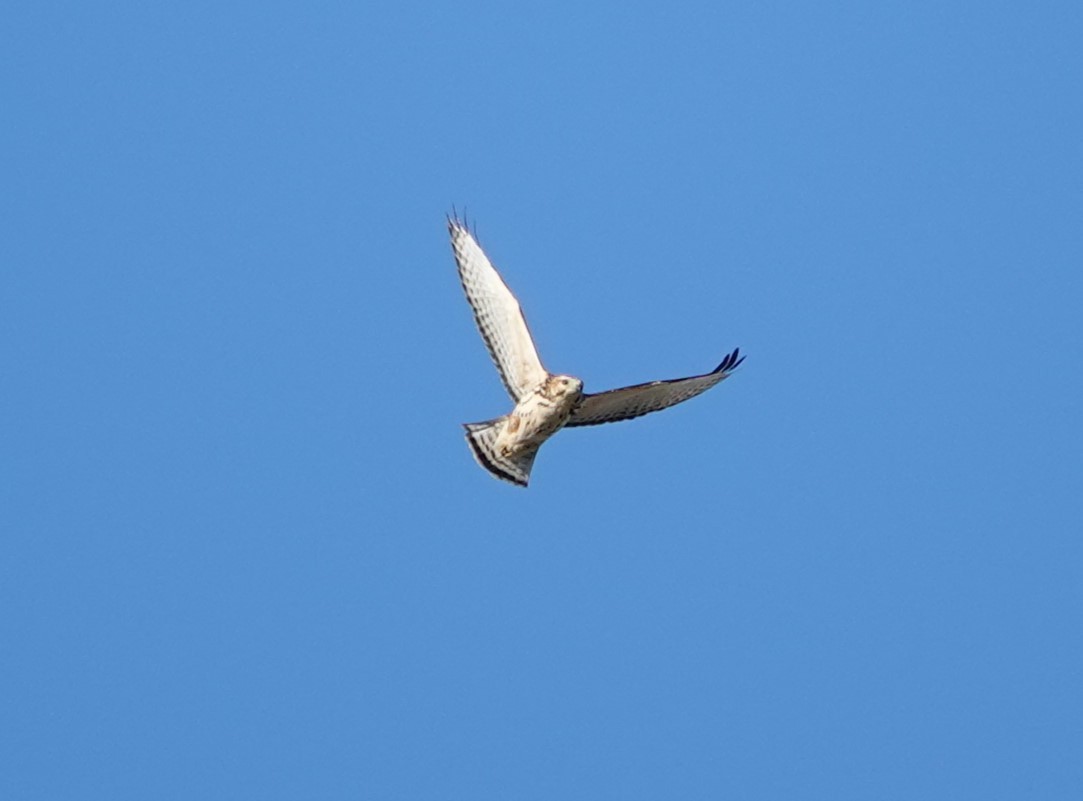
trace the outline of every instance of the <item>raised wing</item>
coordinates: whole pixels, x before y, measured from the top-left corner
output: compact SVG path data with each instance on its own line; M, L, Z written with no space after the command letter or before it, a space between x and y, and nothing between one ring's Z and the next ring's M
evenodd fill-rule
M595 394L586 394L572 413L566 427L584 426L626 420L670 407L703 393L728 377L745 358L739 356L739 349L734 349L715 370L708 374L672 380L650 382Z
M516 403L549 375L541 363L519 304L464 223L454 217L448 217L448 225L452 246L462 285L473 312L477 326L508 392Z

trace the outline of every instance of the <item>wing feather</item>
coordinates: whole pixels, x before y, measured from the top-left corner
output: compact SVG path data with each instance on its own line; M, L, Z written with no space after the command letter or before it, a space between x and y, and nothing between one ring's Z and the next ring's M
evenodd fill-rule
M516 402L546 379L548 374L542 365L518 302L489 260L465 224L456 217L448 217L448 228L461 282L474 314L475 321L493 361L509 394Z
M739 349L734 349L715 370L707 374L671 380L656 381L593 394L585 394L565 426L570 427L593 425L626 420L664 409L685 401L708 390L727 378L745 358L739 356Z

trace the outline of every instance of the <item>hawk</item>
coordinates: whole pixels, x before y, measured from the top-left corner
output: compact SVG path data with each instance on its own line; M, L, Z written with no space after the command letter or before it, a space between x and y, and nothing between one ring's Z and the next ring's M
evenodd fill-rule
M518 302L500 276L463 220L453 215L447 219L451 244L463 289L472 308L478 328L502 380L515 405L511 413L491 420L465 424L467 442L477 462L495 477L526 488L539 447L561 428L593 425L631 419L678 404L704 392L726 379L743 360L736 348L714 370L703 375L644 383L599 393L583 393L583 381L570 375L553 374L544 369Z

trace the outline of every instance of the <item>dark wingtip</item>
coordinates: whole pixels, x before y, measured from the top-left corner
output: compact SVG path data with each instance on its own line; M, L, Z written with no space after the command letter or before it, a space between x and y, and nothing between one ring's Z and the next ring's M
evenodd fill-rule
M450 232L460 230L477 239L476 224L472 227L467 216L467 210L465 206L461 215L453 203L451 212L447 217L448 228Z
M735 348L733 352L726 356L714 371L716 373L732 371L744 361L745 357L739 355L739 348Z

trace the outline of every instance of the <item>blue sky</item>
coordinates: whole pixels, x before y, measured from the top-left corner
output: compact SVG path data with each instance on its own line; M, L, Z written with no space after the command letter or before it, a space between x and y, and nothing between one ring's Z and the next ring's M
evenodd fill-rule
M9 10L0 40L0 231L0 467L0 797L16 799L717 799L1079 798L1083 792L1082 500L1083 14L1078 3L424 3L320 3L26 4ZM467 208L484 245L522 301L547 367L583 377L588 391L705 371L738 345L748 358L734 378L698 400L638 422L563 432L541 450L528 491L495 482L472 462L459 425L510 409L458 287L443 220L452 204Z

